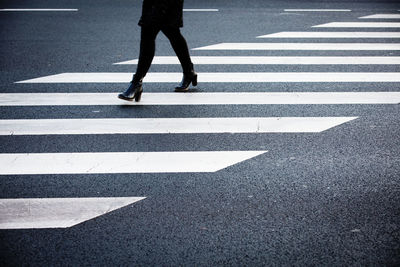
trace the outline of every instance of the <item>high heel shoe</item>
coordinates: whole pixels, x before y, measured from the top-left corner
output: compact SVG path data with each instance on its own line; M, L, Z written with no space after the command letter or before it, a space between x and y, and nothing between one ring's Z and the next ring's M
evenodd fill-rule
M182 80L179 86L175 88L175 92L183 92L188 91L190 84L194 85L192 86L197 86L197 73L192 70L191 72L184 73L183 76Z
M119 94L118 97L119 98L124 100L133 101L134 98L136 102L138 102L140 101L143 90L142 86L142 82L141 81L139 82L131 82L131 83L128 89L124 92Z

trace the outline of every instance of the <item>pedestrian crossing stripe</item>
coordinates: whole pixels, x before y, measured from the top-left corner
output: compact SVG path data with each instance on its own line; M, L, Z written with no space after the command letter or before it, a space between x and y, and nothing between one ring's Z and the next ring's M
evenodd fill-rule
M304 50L323 51L327 50L334 51L365 51L363 50L371 51L396 50L400 50L400 44L396 43L221 43L192 49L193 50L292 50L299 51Z
M191 58L193 63L197 65L205 64L220 65L232 65L236 64L241 65L272 65L277 64L300 65L309 65L313 64L320 65L364 65L387 64L393 64L397 65L400 64L400 56L395 56L391 57L387 56L363 56L359 57L353 56L329 56L325 57L315 56L193 56ZM158 56L153 59L152 64L172 64L179 65L180 63L176 56ZM116 63L113 65L121 65L138 64L138 59L137 59ZM400 31L399 36L400 38Z
M375 14L373 15L366 16L360 17L358 18L360 19L400 19L400 14Z
M229 92L201 93L148 93L144 92L140 102L123 101L117 98L117 93L0 93L0 106L92 106L115 105L269 105L273 104L286 105L303 105L326 104L400 104L400 92L253 92L241 92L237 93Z
M54 11L58 12L73 11L78 11L78 9L0 9L0 11L11 12L40 12L44 11L45 12Z
M259 36L256 38L400 38L400 32L278 32L280 33L275 33Z
M400 82L400 76L398 72L216 72L212 73L198 73L198 79L200 83L246 83L291 82L356 82ZM19 83L128 83L132 78L132 73L122 73L113 72L109 73L64 73L53 75L27 80L16 82ZM175 83L182 79L182 73L162 72L155 72L146 74L145 82L166 83Z
M30 153L0 154L0 175L29 175L62 174L96 174L127 173L187 173L194 172L199 173L212 172L216 172L233 165L260 155L268 151L195 151L185 152L179 151L177 152L111 152L89 153Z
M400 28L400 23L396 22L330 22L332 23L328 23L319 25L312 26L312 27L323 28Z
M75 135L98 134L188 134L211 133L310 133L321 132L344 123L348 122L358 117L249 117L237 118L141 118L129 119L123 118L101 119L60 119L0 120L0 135Z
M184 12L217 12L220 10L218 9L183 9Z
M30 229L53 228L67 228L110 212L123 207L145 199L145 197L111 197L107 198L102 197L98 198L32 198L10 199L0 199L0 229Z
M285 12L349 12L352 10L348 9L284 9Z

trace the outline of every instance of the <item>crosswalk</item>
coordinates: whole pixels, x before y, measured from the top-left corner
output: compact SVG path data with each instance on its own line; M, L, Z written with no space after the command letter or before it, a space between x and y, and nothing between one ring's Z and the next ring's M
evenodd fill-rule
M0 161L2 168L0 175L25 175L30 174L34 175L43 174L91 174L114 173L174 173L197 172L215 172L227 167L267 152L268 151L194 151L186 152L179 151L175 152L121 152L87 153L32 153L0 154Z
M351 39L358 38L400 38L400 32L343 32L306 32L302 31L300 32L283 32L275 33L259 36L256 38L319 38L353 38Z
M277 65L281 64L288 65L365 65L391 64L396 65L400 64L400 57L394 56L378 57L380 56L361 56L357 57L351 56L344 56L340 57L336 56L329 56L321 57L310 56L306 57L302 56L281 56L279 57L269 56L196 56L192 58L193 63L197 65L206 65L210 64L219 65ZM152 64L173 64L177 65L180 64L177 57L167 56L158 56L153 59ZM113 64L115 65L124 65L137 64L139 60L130 60ZM400 31L398 36L400 39Z
M396 22L331 22L333 23L329 23L318 25L313 26L313 27L318 28L398 28L400 27L400 23Z
M284 9L285 12L348 12L353 11L350 9Z
M67 135L100 134L179 134L202 133L303 133L321 132L328 129L357 118L357 117L283 117L276 118L272 117L245 117L243 118L172 118L108 119L51 119L17 120L0 120L0 135Z
M372 15L360 17L360 19L400 19L400 14L376 14Z
M362 51L364 50L369 51L396 50L400 50L400 45L396 43L395 44L387 43L222 43L218 44L212 45L196 48L193 50L293 50L297 51L302 50L307 51L311 50L312 51ZM400 24L395 28L400 27Z
M37 106L93 106L138 105L161 106L206 105L321 105L332 104L339 105L400 104L400 92L385 90L378 92L353 92L351 83L387 83L400 82L399 72L340 72L340 65L400 65L400 57L383 55L369 56L331 56L330 51L400 51L400 43L362 43L359 38L387 38L392 40L400 37L399 32L341 31L303 31L299 32L282 32L256 36L257 40L268 40L263 42L233 43L223 43L194 48L193 51L215 51L212 56L193 56L194 65L329 65L338 66L338 72L199 72L199 83L228 83L233 92L179 93L144 93L140 103L119 101L114 92L100 93L0 93L0 107ZM363 118L358 116L336 117L302 117L298 116L288 117L257 117L255 113L253 117L137 118L19 119L0 120L0 136L61 135L93 135L140 134L149 135L160 134L171 135L175 134L236 133L256 134L265 133L319 133ZM0 175L94 174L139 173L212 173L267 153L267 150L253 151L238 151L234 148L229 151L100 152L50 153L0 153ZM124 198L0 199L0 229L47 228L69 227L111 211L144 199L145 197ZM345 92L268 92L267 86L264 92L235 92L237 83L347 83L349 89ZM93 73L62 73L14 82L19 84L64 83L128 83L133 73ZM400 28L400 23L375 21L379 19L397 19L399 14L374 14L358 18L363 22L334 22L312 26L316 28ZM324 56L237 56L235 51L324 51ZM355 42L306 43L296 42L268 42L269 38L337 38L355 39ZM147 74L145 83L175 83L180 80L182 74L173 72L156 72ZM157 56L152 63L161 65L180 64L175 56ZM137 59L113 63L117 65L137 64ZM60 212L67 207L74 206L67 212ZM216 51L224 51L224 55L215 55ZM27 206L36 208L26 211ZM372 18L374 22L364 22Z
M120 197L116 198L40 198L32 199L28 198L20 199L0 199L0 208L1 212L0 229L27 229L58 228L65 228L70 227L82 222L89 220L138 201L146 199L142 197ZM17 209L18 213L14 213Z
M218 92L187 94L165 93L147 93L143 93L144 98L139 102L122 102L115 98L115 93L31 93L28 98L25 93L6 93L0 94L0 106L106 106L113 105L124 106L157 105L161 106L168 105L177 105L181 106L190 105L310 105L333 104L396 104L400 102L400 92L234 92Z
M397 72L215 72L211 73L198 73L202 83L235 83L246 82L255 83L259 82L263 83L280 82L400 82L400 77ZM20 83L124 83L132 77L132 73L63 73L29 80L17 82ZM149 73L146 77L146 82L163 83L171 83L175 82L181 78L183 73L161 72Z

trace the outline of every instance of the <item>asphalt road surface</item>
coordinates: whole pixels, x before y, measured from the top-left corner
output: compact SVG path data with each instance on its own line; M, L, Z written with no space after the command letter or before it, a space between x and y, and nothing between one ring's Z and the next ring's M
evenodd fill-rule
M117 99L117 94L127 88L139 54L141 1L115 0L21 1L1 0L0 9L0 260L1 266L108 265L205 265L277 265L357 265L388 266L400 264L400 58L400 5L398 1L370 1L186 0L182 32L188 43L200 84L186 93L173 93L181 77L181 69L165 35L158 35L156 56L145 81L142 102L135 104ZM24 10L20 9L65 9L61 10Z

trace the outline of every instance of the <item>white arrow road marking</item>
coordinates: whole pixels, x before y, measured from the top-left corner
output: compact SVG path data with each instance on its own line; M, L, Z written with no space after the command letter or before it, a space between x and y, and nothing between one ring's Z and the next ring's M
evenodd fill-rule
M130 119L42 119L20 120L0 120L0 135L71 135L94 134L167 134L190 133L305 133L320 132L357 118L358 117L267 117L263 118L251 117L246 118L152 118Z
M220 72L216 73L198 73L199 77L199 82L216 83L216 82L233 83L244 82L242 83L253 82L261 82L265 83L270 82L400 82L400 76L398 72L306 72L273 72L269 73L263 72ZM17 82L18 83L128 83L132 77L132 73L60 73L62 74L53 75ZM182 73L157 72L146 74L145 82L168 83L175 83L182 79Z
M228 93L220 92L218 93L144 93L141 102L123 101L117 98L117 93L0 93L0 106L57 106L118 105L235 105L294 104L400 104L400 92L270 92L246 93L242 92L236 93Z
M199 56L197 57L191 57L194 64L210 64L217 65L230 64L228 65L237 64L260 65L287 64L292 65L308 65L313 64L324 65L343 64L347 65L352 64L362 65L369 64L400 64L400 57L395 56L391 57L383 56L385 57L373 56L360 57L346 56L331 56L323 57L305 56L307 57L299 56L285 56L281 57L267 56L213 56ZM152 64L172 64L179 65L180 63L177 57L173 56L161 56L154 58ZM116 63L114 65L120 65L137 64L139 59L132 60ZM398 36L400 39L400 31Z
M256 38L400 38L400 32L281 32L259 36Z
M338 51L345 50L361 51L364 50L400 50L400 44L394 43L328 43L222 43L218 44L212 45L191 49L194 50L294 50L298 51L303 50L340 50ZM338 24L331 24L334 25L340 25ZM323 25L329 25L328 23Z
M102 215L144 199L146 197L112 197L110 198L50 198L4 199L0 199L0 229L27 229L50 228L67 228Z
M96 153L34 153L0 154L0 175L52 174L79 174L122 173L173 173L196 172L215 172L267 152L267 151L197 151L193 152L118 152Z
M311 27L324 28L400 28L400 23L394 22L331 22L333 23L329 23L318 25L313 26Z

